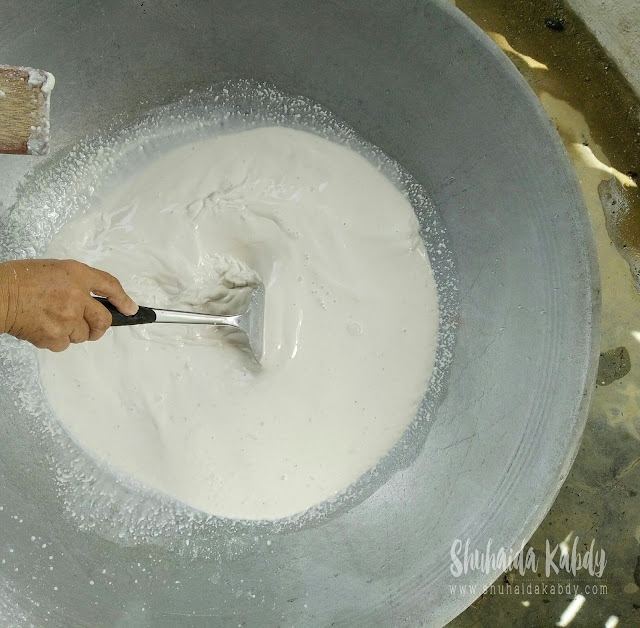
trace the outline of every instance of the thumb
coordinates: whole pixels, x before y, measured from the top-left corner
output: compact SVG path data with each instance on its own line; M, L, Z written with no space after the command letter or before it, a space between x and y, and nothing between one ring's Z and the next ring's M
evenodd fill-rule
M131 316L137 313L138 309L137 305L126 293L117 279L108 273L96 269L92 269L93 273L90 279L90 284L89 289L96 295L105 297L124 315Z

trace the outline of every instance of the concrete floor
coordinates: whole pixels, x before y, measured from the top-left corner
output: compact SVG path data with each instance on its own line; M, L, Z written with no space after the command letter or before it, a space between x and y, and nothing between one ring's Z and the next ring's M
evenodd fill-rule
M448 625L452 628L513 626L520 627L554 626L590 627L640 626L640 377L640 298L637 270L640 266L640 196L637 185L640 164L640 106L638 99L582 22L560 2L549 0L458 0L455 4L487 32L509 56L534 89L559 130L582 185L596 236L602 280L603 320L600 372L581 449L569 476L550 512L529 543L541 563L537 573L509 571L495 583L503 588L481 596L462 615ZM546 542L552 547L564 541L571 548L576 537L582 552L595 540L595 548L606 551L606 566L600 579L579 571L575 577L562 571L545 578L544 570ZM559 31L544 24L550 17L562 22ZM567 610L572 602L577 614Z
M569 6L576 11L605 48L629 82L636 93L640 95L640 15L637 0L566 0Z

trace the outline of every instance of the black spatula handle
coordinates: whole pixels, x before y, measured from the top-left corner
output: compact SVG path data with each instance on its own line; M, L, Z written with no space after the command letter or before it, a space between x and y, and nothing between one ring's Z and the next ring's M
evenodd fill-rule
M152 323L156 321L156 312L151 308L140 306L137 313L132 316L127 316L123 314L105 298L99 297L93 297L101 304L108 309L112 316L112 322L111 326L137 325L142 324Z

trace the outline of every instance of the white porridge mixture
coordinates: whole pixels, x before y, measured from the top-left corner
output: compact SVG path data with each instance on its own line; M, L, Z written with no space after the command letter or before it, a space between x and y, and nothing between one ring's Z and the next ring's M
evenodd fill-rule
M399 439L412 420L433 371L438 333L438 303L435 283L410 202L386 177L354 150L305 132L277 126L228 134L173 150L133 175L94 210L68 223L55 237L47 253L49 257L77 259L116 275L138 304L226 314L240 311L258 282L266 284L265 353L261 366L219 330L200 326L152 325L109 330L101 341L73 346L63 354L38 353L42 380L50 404L66 428L85 448L140 482L167 493L196 508L230 518L271 519L293 515L339 493L377 463Z

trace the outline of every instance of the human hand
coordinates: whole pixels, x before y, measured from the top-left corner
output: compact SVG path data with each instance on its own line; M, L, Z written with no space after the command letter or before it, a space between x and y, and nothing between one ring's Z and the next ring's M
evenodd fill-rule
M126 293L117 279L109 274L73 260L46 260L17 260L0 264L0 331L30 342L39 348L46 348L56 352L65 350L70 344L100 339L111 324L112 318L108 310L92 297L90 293L105 297L125 315L134 315L139 308Z

